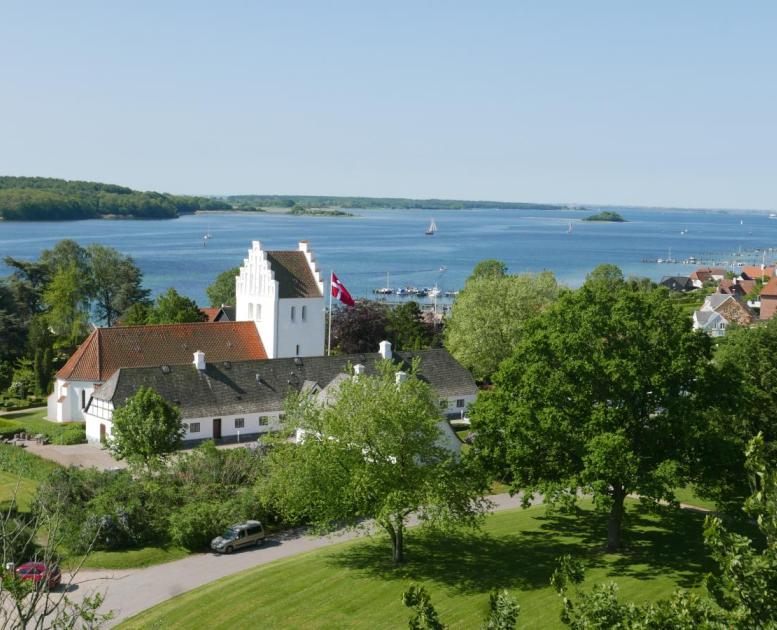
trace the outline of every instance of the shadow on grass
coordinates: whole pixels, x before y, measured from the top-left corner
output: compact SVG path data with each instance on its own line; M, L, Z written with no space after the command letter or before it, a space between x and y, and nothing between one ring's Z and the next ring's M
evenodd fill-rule
M486 592L496 588L530 590L547 587L560 555L569 554L582 560L588 568L604 568L608 580L626 576L638 579L670 578L683 588L697 586L711 566L702 539L703 515L683 511L657 514L634 504L629 510L624 535L623 552L616 554L605 554L606 516L587 510L579 510L569 515L540 512L526 521L527 527L508 534L492 534L480 531L465 531L449 534L411 530L406 540L406 563L394 568L390 558L390 546L387 538L379 537L371 541L350 546L332 555L329 561L339 568L354 570L366 576L390 580L433 581L462 594Z

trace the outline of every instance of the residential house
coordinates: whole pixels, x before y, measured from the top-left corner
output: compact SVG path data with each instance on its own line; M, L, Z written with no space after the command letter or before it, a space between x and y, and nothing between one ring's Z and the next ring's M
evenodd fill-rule
M701 288L705 283L712 282L718 282L725 278L726 272L723 268L713 268L707 267L705 268L699 268L690 274L690 278L696 288Z
M768 320L772 318L777 310L777 277L772 277L762 289L760 295L760 320Z
M406 372L415 358L420 359L420 378L428 383L438 397L442 415L450 419L463 417L478 393L473 377L444 349L410 352L392 352L390 342L381 342L379 352L347 355L283 358L261 360L227 361L210 357L204 352L193 353L193 362L118 369L93 395L86 411L86 433L89 443L99 443L111 436L113 411L142 387L149 387L180 408L186 428L185 442L194 443L207 439L237 441L252 440L265 433L281 429L285 399L291 391L304 391L324 402L333 396L339 381L362 373L375 374L379 360L390 359L398 364L398 373ZM459 448L459 442L446 419L440 425L446 444L455 451Z
M761 279L767 281L775 275L775 266L767 266L761 265L759 266L745 266L740 269L741 277L746 279L753 280Z
M659 285L667 287L672 291L681 292L685 292L693 290L696 288L693 283L690 277L680 276L664 276L659 283Z
M724 336L728 326L733 323L740 325L750 325L754 319L752 311L735 296L728 294L717 292L707 296L701 308L693 313L693 328L704 331L715 337Z

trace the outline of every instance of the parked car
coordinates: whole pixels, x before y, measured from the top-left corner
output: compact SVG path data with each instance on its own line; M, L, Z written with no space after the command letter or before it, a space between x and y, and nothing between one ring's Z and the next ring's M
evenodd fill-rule
M261 522L257 521L246 521L246 522L229 527L222 535L215 538L211 541L211 549L219 553L231 553L236 549L248 546L254 545L258 546L262 544L265 538L265 533Z
M36 586L45 584L50 591L61 584L61 571L57 565L51 565L47 566L45 563L37 562L29 562L21 565L16 569L17 575L23 580L30 580L35 582Z

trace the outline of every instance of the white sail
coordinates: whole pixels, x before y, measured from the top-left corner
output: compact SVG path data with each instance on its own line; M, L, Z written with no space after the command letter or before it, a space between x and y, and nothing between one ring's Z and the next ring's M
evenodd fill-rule
M437 229L437 227L434 219L432 219L426 231L426 234L429 235L436 233Z

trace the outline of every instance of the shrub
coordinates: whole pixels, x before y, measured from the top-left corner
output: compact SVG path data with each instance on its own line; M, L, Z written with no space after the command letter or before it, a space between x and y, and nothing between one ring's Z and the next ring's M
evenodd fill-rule
M20 424L18 423L0 418L0 438L8 438L13 437L17 433L23 430Z
M28 452L19 447L6 444L0 444L0 470L29 479L40 481L45 481L54 470L61 469L59 465L55 463Z
M85 425L83 424L71 424L54 438L53 442L56 444L67 445L81 444L86 442Z
M190 550L197 550L206 547L212 538L239 519L235 518L235 506L228 503L218 502L195 502L184 506L172 515L170 519L170 537L174 543Z

